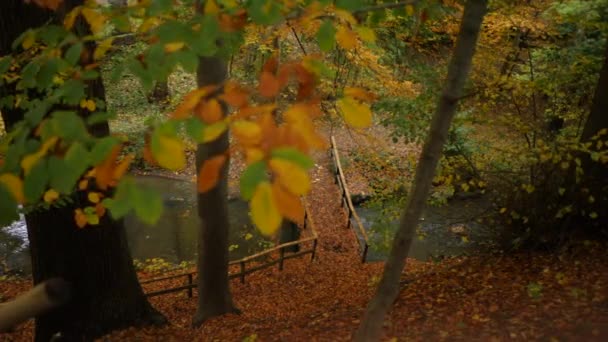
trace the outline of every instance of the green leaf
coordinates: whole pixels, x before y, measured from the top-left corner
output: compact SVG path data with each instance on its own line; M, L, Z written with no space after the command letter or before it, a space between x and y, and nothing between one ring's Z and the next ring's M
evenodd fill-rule
M272 25L277 23L281 18L281 4L274 0L251 0L247 7L247 11L253 21L258 24L267 25Z
M116 118L116 113L112 111L113 112L96 112L92 113L89 117L86 118L86 124L89 125L93 125L106 122L112 119Z
M10 224L14 221L19 219L17 203L11 192L6 188L4 184L0 183L0 226L4 227Z
M46 189L49 179L48 174L47 163L45 159L41 159L34 165L28 174L25 178L24 183L24 194L27 201L31 203L34 203L38 201Z
M272 150L271 155L274 158L278 158L287 160L293 163L298 165L304 169L309 169L314 166L313 160L308 156L296 149L287 147L288 148L278 148Z
M187 132L188 136L198 143L204 143L204 132L205 124L199 118L195 117L189 117L185 122L186 134Z
M26 65L22 70L21 75L21 81L17 84L17 89L21 89L32 88L36 87L36 76L40 69L40 64L34 60Z
M70 80L65 81L62 86L58 90L58 94L63 97L65 103L69 105L78 105L85 96L85 84L80 80L68 79Z
M266 165L264 161L259 161L249 165L244 171L240 179L240 187L241 197L246 200L250 200L252 197L259 183L268 179Z
M0 75L1 75L8 71L10 67L12 60L11 56L4 56L0 58ZM0 78L0 83L2 80L2 78Z
M72 111L56 111L52 113L51 124L58 136L63 138L66 140L80 141L85 140L88 135L87 129L82 118Z
M72 177L67 177L72 173L67 163L63 160L55 156L51 156L48 161L48 170L50 187L55 190L62 194L66 194L70 193L72 189L75 185L76 179Z
M355 11L361 9L364 5L364 1L362 0L336 0L336 7L345 9L351 11Z
M66 52L64 57L65 61L69 63L71 66L75 66L79 61L83 48L83 44L82 42L78 42L78 43L71 45Z
M321 50L326 52L330 51L334 48L335 42L335 38L336 30L330 20L325 20L320 27L316 35L319 46Z
M150 225L154 224L161 218L163 207L163 202L160 193L155 189L143 187L133 187L132 201L137 217L143 222Z
M105 207L109 209L111 216L115 219L119 219L123 217L127 214L133 209L133 204L131 200L133 196L134 189L136 186L132 178L130 177L123 177L120 181L117 187L113 198L105 198L102 202Z
M93 147L90 154L90 161L91 165L97 165L103 161L109 154L114 146L120 142L117 138L108 136L109 137L104 137L98 140Z

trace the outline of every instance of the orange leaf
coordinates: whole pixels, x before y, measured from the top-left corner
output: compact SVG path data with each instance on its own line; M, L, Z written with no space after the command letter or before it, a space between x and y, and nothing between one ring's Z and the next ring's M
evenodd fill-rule
M217 87L214 85L210 85L192 91L186 95L181 103L177 107L171 115L170 115L172 119L182 119L186 118L191 111L197 106L200 101L201 97L205 96L212 92Z
M50 9L54 11L58 9L59 5L64 1L62 0L33 0L34 3L40 7ZM32 0L25 0L26 3L32 2Z
M278 70L277 77L278 82L280 87L284 87L288 82L291 74L294 68L293 64L282 64L279 68Z
M199 173L198 180L198 191L201 193L207 192L216 186L220 178L220 172L222 167L226 161L227 157L223 154L221 155L217 155L211 158L204 161Z
M258 89L259 93L264 97L269 98L273 98L279 93L280 87L278 79L270 72L265 71L260 75L260 79Z
M304 215L304 208L299 198L285 190L277 181L272 184L272 190L277 207L281 215L296 223L301 224L303 223Z
M278 66L278 59L275 53L274 55L269 58L265 63L262 69L263 72L268 72L272 74L276 73Z
M219 97L229 105L233 107L238 109L246 106L248 102L248 94L246 90L242 87L234 82L228 82L224 87L224 93Z
M123 158L115 168L113 172L113 180L117 180L121 179L124 174L125 174L129 167L131 162L134 160L134 154L130 154Z
M106 190L109 186L113 185L113 172L115 165L115 163L121 149L121 145L117 145L112 148L110 153L106 159L100 164L95 167L96 171L96 183L100 190Z
M101 203L97 203L95 207L96 214L98 217L102 217L105 215L106 211L106 209L102 203L100 202Z
M78 208L79 209L75 209L74 214L75 221L78 227L80 228L84 228L87 224L88 220L85 214L82 209Z
M196 115L203 120L206 124L212 124L221 120L223 116L223 111L221 105L217 99L210 99L207 101L202 101L196 106L195 111Z

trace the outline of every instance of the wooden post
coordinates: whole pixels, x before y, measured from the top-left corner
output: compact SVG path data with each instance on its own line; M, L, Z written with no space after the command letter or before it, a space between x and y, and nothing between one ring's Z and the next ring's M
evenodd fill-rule
M316 239L314 240L313 241L313 249L311 255L311 263L314 260L316 252L317 246L317 244L318 240Z
M187 274L188 281L188 285L192 285L193 283L193 277L192 273L188 273L190 274ZM192 287L189 287L188 290L188 297L191 298L193 297L193 291Z
M279 268L280 272L281 271L283 270L284 256L285 252L285 248L281 248L280 251Z
M245 282L245 263L243 260L240 264L241 282L242 283L244 284Z
M366 261L366 259L368 251L368 247L369 247L367 243L365 243L363 252L362 257L362 263L365 263Z

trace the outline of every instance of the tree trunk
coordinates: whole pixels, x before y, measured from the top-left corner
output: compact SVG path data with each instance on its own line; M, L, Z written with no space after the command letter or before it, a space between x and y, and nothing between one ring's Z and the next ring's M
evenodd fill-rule
M165 107L168 103L170 92L167 80L163 81L156 81L152 90L147 97L149 103L154 103L158 104L162 107Z
M228 186L229 155L222 167L220 179L216 186L207 192L198 194L198 212L201 222L198 240L198 306L192 322L193 326L198 327L207 319L227 313L236 313L240 312L234 305L229 285L228 272L229 252L228 248L229 226L227 187ZM227 70L226 64L220 57L200 57L197 73L197 82L199 87L210 85L220 85L225 81ZM229 144L229 134L227 130L219 138L212 142L198 145L196 156L197 175L205 160L228 152ZM223 103L224 116L228 110Z
M354 340L359 342L380 340L384 317L392 305L398 294L400 278L415 230L426 201L431 184L451 123L469 71L483 17L486 11L487 0L467 0L463 15L459 33L449 67L446 84L433 117L430 130L417 166L413 189L408 199L400 224L393 241L392 249L384 268L384 272L375 294L368 305L363 319L359 328L354 335Z
M123 222L111 220L110 216L105 216L98 226L79 229L74 221L74 208L79 204L77 200L73 205L36 211L26 215L34 285L55 277L63 278L72 285L72 298L65 306L36 318L35 340L48 342L57 332L70 341L91 340L115 329L148 323L164 323L166 319L149 305L138 282L128 247ZM26 29L37 26L53 18L56 14L23 4L21 0L3 1L0 10L0 22L2 26L0 31L1 55L10 53L10 42ZM23 110L13 109L3 109L3 119L7 125L7 130L23 118ZM98 79L88 84L87 92L89 97L105 99L105 91L102 81ZM88 128L95 137L109 134L109 127L107 121ZM1 96L16 91L5 85L0 91ZM78 1L67 1L66 6L78 5Z
M148 303L139 284L129 251L123 221L115 221L106 215L98 226L79 229L74 225L74 206L35 212L26 216L32 263L33 279L35 284L54 277L60 277L71 283L73 296L67 305L36 318L36 341L48 341L58 333L67 341L88 341L101 336L113 330L124 328L134 325L161 324L166 320Z
M581 138L581 141L588 141L603 128L608 128L608 70L608 44L606 49L604 62L596 88L590 113L583 130Z

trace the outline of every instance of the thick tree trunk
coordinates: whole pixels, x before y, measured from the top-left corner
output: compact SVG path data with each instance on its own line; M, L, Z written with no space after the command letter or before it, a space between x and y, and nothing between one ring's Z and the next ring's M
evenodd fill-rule
M229 155L221 170L221 176L217 185L207 192L198 194L198 212L201 222L198 243L198 306L192 322L193 326L198 327L206 320L212 317L232 312L236 313L240 312L234 305L229 285L228 272L229 252L228 248L229 226L227 187L228 187ZM225 81L227 70L226 63L218 57L201 57L197 73L197 82L199 87L210 85L220 85ZM217 139L209 143L198 145L196 156L197 175L204 161L214 156L227 153L229 145L229 133L225 132ZM224 104L224 114L226 114L226 108Z
M367 308L360 326L354 336L354 340L359 342L376 341L381 337L383 321L386 314L391 307L399 292L399 283L401 275L414 233L426 201L433 177L453 118L469 71L480 28L487 6L487 0L468 0L463 15L459 34L448 71L447 80L436 111L433 117L429 134L426 141L417 167L413 190L407 202L406 207L402 215L399 228L394 238L391 252L385 266L383 276L374 295Z
M74 210L76 204L60 208L36 211L26 216L34 285L55 277L63 278L72 285L72 297L68 304L36 319L36 341L49 341L53 335L59 333L70 341L91 340L112 330L147 323L163 323L166 319L149 305L138 282L129 251L123 221L113 221L106 215L98 226L80 229L75 225ZM10 44L22 31L42 24L56 15L50 12L41 11L36 7L23 5L21 0L1 1L0 14L1 29L0 34L1 49L0 55L9 53ZM23 118L23 112L19 109L4 109L2 115L8 129ZM105 91L102 81L98 79L88 84L88 96L105 99ZM88 128L93 135L102 136L109 134L107 121ZM10 86L0 88L0 96L14 92ZM65 1L66 6L78 5L78 1Z
M32 261L33 281L37 284L49 278L60 277L72 283L72 299L68 304L37 318L36 323L36 341L49 341L51 337L59 333L66 341L88 341L114 330L136 325L165 323L164 317L154 310L147 301L139 284L129 251L123 222L112 220L106 215L98 226L79 229L74 224L73 206L32 213L26 216Z

